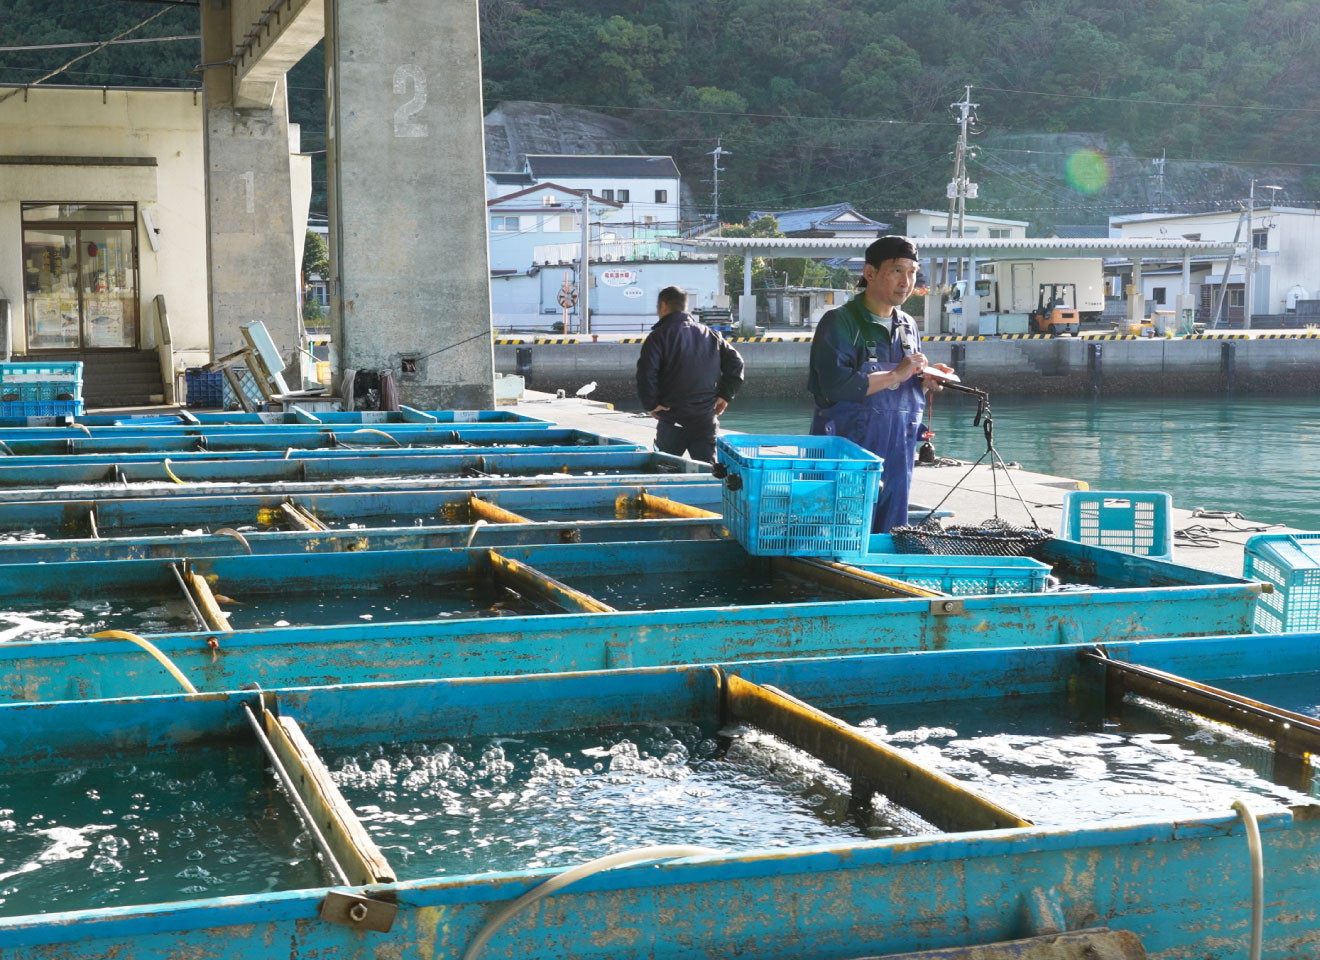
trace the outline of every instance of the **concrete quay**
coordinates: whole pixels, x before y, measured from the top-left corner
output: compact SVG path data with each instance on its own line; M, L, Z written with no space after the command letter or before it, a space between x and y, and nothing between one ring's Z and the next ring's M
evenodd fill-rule
M964 382L997 396L1088 397L1099 396L1219 395L1227 392L1313 395L1320 387L1320 336L1306 331L1260 331L1168 339L1098 334L1073 337L936 338L923 342L923 350L932 360L953 365ZM497 337L494 345L496 371L524 376L529 389L552 393L563 388L570 396L582 385L595 381L594 399L628 404L635 395L635 368L643 336L600 334L598 339L569 337ZM778 399L804 396L811 335L800 328L753 338L730 338L746 362L746 383L739 396L744 399Z
M1018 525L1036 524L1056 532L1060 529L1064 496L1068 491L1088 488L1085 478L1064 478L1017 469L993 469L984 463L969 471L970 463L945 466L919 466L914 470L912 502L951 511L953 515L946 523L977 523L995 516ZM1192 510L1173 505L1174 559L1181 564L1231 576L1242 576L1245 542L1264 525L1247 519L1227 521L1194 516ZM526 415L552 420L560 425L651 445L654 440L654 422L648 415L617 410L605 403L572 397L561 399L527 390L522 401L511 409ZM1198 545L1177 536L1178 530L1196 533ZM1269 526L1270 533L1297 532L1291 527Z

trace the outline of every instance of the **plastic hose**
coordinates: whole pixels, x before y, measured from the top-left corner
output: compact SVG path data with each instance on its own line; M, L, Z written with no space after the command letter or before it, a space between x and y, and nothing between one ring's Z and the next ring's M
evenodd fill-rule
M169 458L165 458L162 462L165 471L169 478L177 484L183 485L184 481L177 477L172 470L171 467Z
M7 444L0 440L0 449L2 449L6 455L12 456L14 455L12 450Z
M479 519L473 523L464 546L471 547L479 529L487 524L486 519Z
M109 630L90 635L96 639L122 639L133 643L145 650L162 665L181 685L187 693L194 694L198 692L172 661L162 651L145 639L135 634L120 630Z
M377 434L390 440L397 446L401 447L403 446L398 439L390 434L380 430L372 428L363 428L352 431L353 434L368 433Z
M1238 799L1231 806L1241 817L1245 828L1251 865L1252 907L1249 960L1260 960L1262 952L1263 928L1263 892L1264 878L1262 845L1256 816L1243 799Z
M220 528L214 531L215 535L227 536L236 540L244 547L250 556L253 551L247 538L240 532L231 528Z
M720 851L705 847L684 845L656 845L619 852L581 864L552 877L525 893L503 908L478 932L464 952L462 960L476 960L495 932L510 919L534 902L560 890L576 881L614 867L632 863L716 854Z

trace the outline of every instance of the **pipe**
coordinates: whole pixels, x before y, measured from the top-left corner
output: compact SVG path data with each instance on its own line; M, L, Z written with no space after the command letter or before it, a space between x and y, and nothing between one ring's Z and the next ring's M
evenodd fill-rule
M1262 845L1257 819L1254 813L1242 798L1233 802L1232 807L1242 818L1247 836L1251 871L1251 906L1252 910L1250 940L1249 960L1260 960L1262 953L1263 927L1263 890L1264 878Z
M486 519L479 519L472 524L465 545L467 547L471 547L479 529L481 527L487 524Z
M95 639L121 639L134 643L146 651L162 665L177 680L187 693L194 694L199 692L168 657L158 648L140 636L126 631L118 630L109 630L96 633L90 636Z
M250 556L253 552L250 543L244 535L236 530L227 528L220 528L214 531L215 535L227 536L236 540L244 547Z
M183 481L175 475L171 468L169 458L164 458L162 464L164 469L169 478L177 484L183 485L185 481Z
M686 845L655 845L619 852L578 865L550 878L522 895L496 913L477 934L469 944L461 960L476 960L495 932L510 919L531 904L579 880L616 866L647 861L713 855L721 852L710 848Z
M353 434L366 433L378 434L392 441L396 446L401 447L403 446L397 438L384 431L372 428L363 428L352 431Z

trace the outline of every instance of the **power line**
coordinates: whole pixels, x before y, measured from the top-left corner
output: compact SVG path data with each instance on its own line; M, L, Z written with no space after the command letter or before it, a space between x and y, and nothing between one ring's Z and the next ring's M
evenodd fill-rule
M133 38L105 41L75 42L51 44L12 46L0 46L0 53L27 51L37 51L95 46L100 47L115 45L149 43L188 40L200 40L200 34L192 34L161 37L139 38Z
M74 58L56 69L45 74L31 84L37 85L62 73L69 67L83 59L89 57L110 44L125 37L171 11L172 7L167 7L108 40L100 43L92 49ZM16 89L0 95L0 104L17 94L20 91Z
M692 115L781 120L812 120L873 125L942 126L945 124L932 121L917 121L792 114L777 114L728 111L717 111L676 108L647 107L543 101L529 101L524 102L550 106L561 106L588 109L622 111L644 111Z
M1190 101L1172 101L1130 97L1108 97L1095 95L1069 94L1027 90L978 85L978 89L1022 95L1037 96L1133 104L1163 105L1181 107L1228 109L1237 111L1244 110L1258 110L1270 112L1320 114L1320 109L1300 107L1278 107L1243 104L1231 104Z

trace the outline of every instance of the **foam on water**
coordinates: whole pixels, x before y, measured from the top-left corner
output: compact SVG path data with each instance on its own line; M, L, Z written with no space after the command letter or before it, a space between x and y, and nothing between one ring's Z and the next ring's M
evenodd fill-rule
M980 792L1043 825L1073 825L1113 818L1175 817L1228 810L1235 799L1249 794L1258 810L1312 802L1307 795L1271 781L1273 761L1269 744L1234 728L1201 721L1190 714L1137 698L1125 700L1121 723L1111 724L1088 717L1063 698L1025 698L901 705L847 713L867 735L906 752L924 764L975 786Z
M625 849L656 843L689 843L728 849L780 848L928 832L930 828L906 812L879 806L861 811L850 806L848 779L813 759L760 731L744 728L716 731L685 723L576 733L538 734L454 743L395 743L331 759L333 777L401 878L511 871L549 866L564 867Z
M138 597L69 601L66 606L20 609L12 601L1 601L7 608L0 608L0 642L19 640L40 641L86 637L106 629L120 629L142 634L159 633L183 629L195 629L195 622L183 600L163 600Z
M781 571L767 573L738 567L727 569L666 572L663 576L609 577L571 577L570 585L621 610L647 610L709 606L782 604L856 599L856 597Z
M102 763L60 763L59 767L8 771L0 784L0 915L9 916L163 902L318 886L326 882L295 816L264 770L254 746L231 750L191 749L187 758L160 754Z

